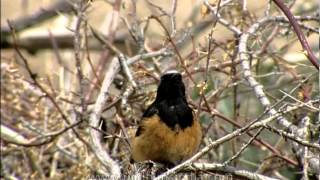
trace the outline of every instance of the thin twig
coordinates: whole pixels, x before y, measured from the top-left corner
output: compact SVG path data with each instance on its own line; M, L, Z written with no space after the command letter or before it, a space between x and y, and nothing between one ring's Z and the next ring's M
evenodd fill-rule
M176 12L178 1L179 0L173 0L171 12L170 16L171 18L171 37L174 37L177 31L176 28Z
M319 61L314 54L311 49L302 31L301 30L299 25L296 19L290 11L290 9L286 6L282 0L273 0L274 2L282 11L287 17L289 21L290 24L292 25L295 32L296 33L303 48L306 52L306 55L311 63L319 70Z
M269 22L278 21L283 21L285 17L279 16L276 17L266 17L260 20L249 28L248 32L242 34L240 38L239 49L239 54L245 80L249 83L249 86L253 88L255 94L265 109L268 109L268 113L271 117L272 116L278 113L275 109L271 107L271 104L265 93L262 85L256 81L254 77L252 75L250 65L250 60L249 62L250 57L247 48L247 43L250 36L254 34L261 26ZM282 116L277 117L277 123L284 127L289 129L289 131L295 134L297 134L297 127L287 120ZM309 159L310 166L313 171L316 172L320 172L319 167L319 161L317 161L316 157L314 157ZM298 150L300 147L297 143L293 142L293 147ZM301 19L313 19L313 17L304 17ZM299 19L302 17L296 17Z
M269 130L278 134L281 136L283 136L300 144L307 147L318 149L320 152L320 145L316 143L311 143L298 137L292 133L289 133L285 131L279 129L271 126L269 125L265 125L264 127Z
M201 95L199 100L199 104L197 109L197 117L198 119L201 111L199 110L201 109L200 107L202 103L202 101L204 96L203 95L207 87L209 72L209 67L210 59L212 51L212 47L211 49L212 44L212 40L213 32L216 26L218 19L217 17L213 22L213 24L211 30L209 34L208 41L208 50L206 62L205 71L205 77L204 84L200 85L200 95ZM215 13L216 17L219 12L221 0L219 0L217 6L216 15Z
M252 136L248 142L244 145L242 146L240 150L236 151L238 152L236 153L230 158L223 163L223 165L227 166L225 165L227 165L235 159L239 157L244 150L254 141L264 128L263 127L259 128L259 129L254 136Z
M74 47L75 63L79 85L79 93L81 105L81 108L79 113L80 119L81 121L83 119L83 115L85 114L87 106L86 106L84 90L85 86L84 77L82 68L81 63L80 50L81 52L81 36L80 31L81 25L83 21L85 11L89 6L89 4L84 5L84 1L80 0L76 5L77 14L76 27L75 25L74 36Z

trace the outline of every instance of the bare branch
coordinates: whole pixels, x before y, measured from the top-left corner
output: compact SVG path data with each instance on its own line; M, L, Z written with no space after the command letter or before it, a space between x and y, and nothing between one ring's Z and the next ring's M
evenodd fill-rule
M239 49L240 60L241 62L244 77L249 84L250 87L253 88L255 94L259 100L266 110L268 110L268 115L273 116L278 113L275 109L271 107L271 104L265 93L262 85L258 83L252 75L250 68L249 56L247 48L247 44L249 37L255 33L261 26L269 22L276 21L281 21L285 20L284 17L279 16L277 17L266 17L260 20L249 28L248 32L242 34L240 38ZM284 127L284 128L288 128L290 132L291 132L298 135L297 128L297 127L280 115L277 119L277 123ZM320 172L319 167L319 162L315 156L314 158L310 158L310 161L309 161L311 169L315 172ZM296 143L292 143L294 148L298 150L300 148L298 144ZM302 19L313 19L313 17L306 17ZM300 19L300 17L296 17L296 19Z
M119 61L117 57L116 57L111 60L111 61L105 75L101 89L95 104L94 107L93 111L90 116L90 126L94 127L98 127L99 126L101 114L103 110L103 108L108 97L109 88L115 76L119 70L120 66ZM94 129L92 127L90 130L90 135L92 143L92 147L95 154L99 160L109 171L109 173L113 176L111 177L120 178L121 173L119 165L115 162L105 150L101 143L100 133Z
M290 11L290 9L286 6L282 0L273 0L275 3L282 11L286 16L288 19L290 24L292 25L295 32L296 33L303 48L306 52L306 54L310 62L319 70L319 61L314 54L311 49L302 31L301 30L299 25L296 19ZM318 17L318 21L320 20Z
M40 9L33 14L29 16L22 17L18 19L14 20L10 20L12 27L18 32L30 27L31 27L42 22L59 14L59 12L65 12L69 13L71 12L73 8L72 3L66 0L60 0L55 3L49 7ZM3 26L5 27L1 27L1 36L6 34L9 35L11 30L9 26ZM2 41L1 39L1 43L2 45Z
M231 173L230 174L237 176L242 177L246 179L259 180L274 180L277 178L271 178L267 176L262 175L257 173L249 172L251 171L237 169L231 166L227 166L223 164L213 163L192 163L192 164L186 167L185 170L198 170L205 171L222 172L227 174Z

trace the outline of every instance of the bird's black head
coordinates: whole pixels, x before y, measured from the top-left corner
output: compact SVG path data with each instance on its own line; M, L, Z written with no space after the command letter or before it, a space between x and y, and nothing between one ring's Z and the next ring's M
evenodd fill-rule
M158 87L156 101L160 101L166 99L186 98L185 92L185 88L184 83L183 83L181 74L176 71L168 71L168 72L164 74L161 78L161 79L160 83Z
M188 105L186 98L185 91L185 87L182 78L181 74L176 71L169 71L162 76L160 83L158 87L157 94L155 101L151 104L145 112L144 111L143 117L150 117L156 114L160 117L161 121L163 121L169 127L173 129L178 125L183 129L192 125L193 123L193 116L192 109Z

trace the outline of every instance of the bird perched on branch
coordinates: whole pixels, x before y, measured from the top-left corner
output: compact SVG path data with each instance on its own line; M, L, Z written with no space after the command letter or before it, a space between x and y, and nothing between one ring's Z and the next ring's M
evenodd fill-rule
M192 156L197 150L200 143L202 134L199 122L195 117L193 110L189 107L186 99L184 82L183 83L181 74L176 71L169 71L162 76L157 91L156 99L147 109L144 113L140 124L132 141L132 148L131 161L139 162L141 161L150 160L169 165L175 165Z

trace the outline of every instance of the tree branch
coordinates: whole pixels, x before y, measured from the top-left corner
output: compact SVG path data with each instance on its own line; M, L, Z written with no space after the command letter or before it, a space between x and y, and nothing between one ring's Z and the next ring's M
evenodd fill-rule
M269 22L276 21L274 22L286 20L281 15L276 17L266 17L260 20L249 28L247 32L242 34L240 38L239 51L240 59L244 77L249 84L250 87L253 88L255 94L265 109L268 110L268 114L272 117L279 112L273 108L272 108L271 104L269 100L264 92L263 86L256 81L251 72L250 68L249 55L247 47L248 40L251 35L254 35L257 30L263 25ZM298 134L298 128L282 116L277 117L277 123L283 127L288 129L292 133L296 134L298 136L302 136ZM316 156L309 159L310 166L309 166L312 172L318 173L320 172L319 161ZM292 141L293 148L298 151L302 147L298 144ZM313 17L304 17L307 19L313 19ZM296 17L299 19L302 17Z
M15 32L19 32L27 28L31 27L40 23L57 15L62 12L71 12L73 8L72 3L67 0L60 0L58 1L52 5L46 8L41 8L30 16L26 16L19 18L15 20L10 20L11 22L11 26L17 31ZM10 35L10 31L11 31L9 26L3 26L5 27L1 27L1 36L4 35Z
M313 53L302 31L301 30L299 25L296 19L290 11L290 9L286 6L282 0L273 0L273 1L282 11L286 16L288 19L290 24L292 25L294 30L297 35L300 42L304 50L305 52L306 50L306 55L311 63L319 70L319 61ZM318 20L319 21L320 21L319 17Z

